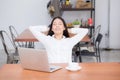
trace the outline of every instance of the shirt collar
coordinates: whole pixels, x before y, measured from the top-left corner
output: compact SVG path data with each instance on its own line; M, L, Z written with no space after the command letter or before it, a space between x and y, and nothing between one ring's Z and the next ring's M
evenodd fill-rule
M67 38L63 35L62 39L63 39ZM52 36L54 38L55 38L53 34Z

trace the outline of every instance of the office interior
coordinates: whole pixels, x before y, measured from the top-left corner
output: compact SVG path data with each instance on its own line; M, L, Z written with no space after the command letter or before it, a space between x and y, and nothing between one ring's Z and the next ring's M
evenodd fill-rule
M0 0L0 30L5 30L9 32L8 27L8 26L13 25L17 30L20 33L24 30L30 26L43 25L49 25L52 19L51 14L50 16L49 12L47 8L47 5L50 0L12 0ZM103 38L100 45L101 53L103 52L102 56L106 58L104 59L103 57L103 61L106 62L119 62L120 60L120 41L119 43L120 35L119 37L120 31L119 33L120 27L119 28L120 22L120 8L119 10L120 4L119 6L120 0L95 0L95 27L99 25L101 25L101 28L100 33L102 33L103 37ZM77 11L64 11L61 16L64 18L67 23L74 21L76 19L80 20L83 19L87 19L90 17L89 14L91 12ZM42 44L40 43L36 43L35 46L37 48L44 48ZM0 57L1 62L2 60L1 64L4 64L5 60L2 55L2 57ZM3 48L4 47L0 46L0 53L4 54ZM89 62L90 60L90 58L88 56L86 60L85 58L85 62ZM70 0L70 1L74 3L76 1L74 0ZM94 60L94 58L92 58L91 62L95 61ZM0 45L2 45L1 43L0 41ZM106 54L110 54L109 56ZM75 6L75 4L72 5ZM113 57L115 58L112 58Z

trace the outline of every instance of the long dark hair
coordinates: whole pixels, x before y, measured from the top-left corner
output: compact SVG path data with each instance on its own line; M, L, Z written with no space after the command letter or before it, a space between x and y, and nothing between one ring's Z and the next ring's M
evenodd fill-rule
M50 25L49 26L50 30L49 28L48 35L52 36L54 33L52 30L52 26L55 19L60 19L63 23L65 30L63 31L63 35L66 37L70 37L68 31L66 24L66 23L63 18L59 17L54 17Z

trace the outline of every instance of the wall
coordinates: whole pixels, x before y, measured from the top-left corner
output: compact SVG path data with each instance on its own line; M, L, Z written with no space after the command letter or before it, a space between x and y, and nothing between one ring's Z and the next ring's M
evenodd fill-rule
M31 25L35 25L48 24L50 23L51 18L48 13L46 6L46 5L49 0L43 0L45 1L41 0L0 0L0 30L3 30L1 29L8 31L8 26L11 25L15 26L15 29L16 27L18 31L20 34L23 30ZM0 50L2 47L3 46L0 46Z
M119 10L120 4L119 6L120 0L104 0L104 2L101 0L96 0L96 25L100 24L102 25L101 32L103 34L103 38L101 46L103 47L101 48L120 49L120 45L119 40L120 40L120 36L116 36L120 34L120 25L119 27L120 23L120 8Z
M95 22L96 20L95 24L96 26L100 24L101 26L101 31L99 31L103 34L103 38L101 43L101 47L104 48L108 48L109 46L109 37L108 39L109 32L108 34L109 27L108 23L109 19L108 10L109 9L108 4L109 6L108 1L110 0L103 0L105 1L101 0L96 0L95 14L96 18L95 16Z
M110 39L109 44L110 42L109 47L109 48L116 49L120 49L120 35L119 37L120 31L120 8L119 10L120 6L120 3L119 5L120 1L120 0L110 0L110 22L109 20L110 25L109 28L110 26L109 31L110 35L109 36L109 41ZM113 15L114 15L114 16L113 17Z

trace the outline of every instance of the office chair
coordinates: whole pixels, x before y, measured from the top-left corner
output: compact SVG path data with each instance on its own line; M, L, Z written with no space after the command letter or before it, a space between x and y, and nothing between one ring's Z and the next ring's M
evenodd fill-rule
M6 31L2 30L0 32L0 38L3 45L4 51L6 53L7 57L7 62L5 63L9 64L18 63L19 59L18 51L16 46L15 46L13 42Z

